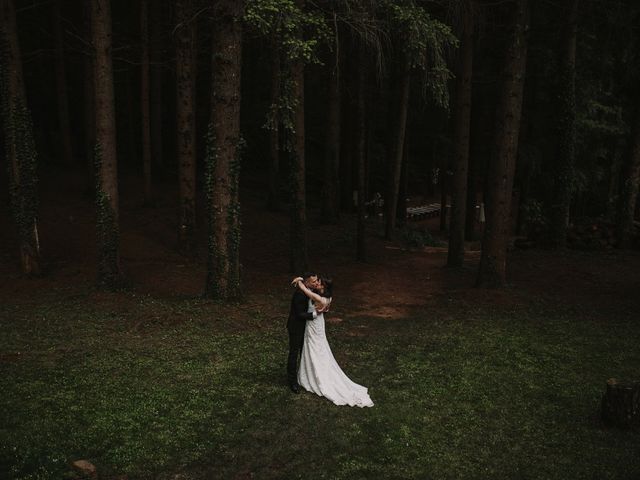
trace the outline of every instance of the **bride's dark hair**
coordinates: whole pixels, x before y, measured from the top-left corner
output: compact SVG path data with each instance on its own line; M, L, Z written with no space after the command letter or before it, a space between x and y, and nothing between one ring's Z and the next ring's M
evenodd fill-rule
M324 292L320 294L322 296L327 298L331 298L332 297L333 287L333 282L331 278L327 276L320 276L320 280L322 285L324 288Z

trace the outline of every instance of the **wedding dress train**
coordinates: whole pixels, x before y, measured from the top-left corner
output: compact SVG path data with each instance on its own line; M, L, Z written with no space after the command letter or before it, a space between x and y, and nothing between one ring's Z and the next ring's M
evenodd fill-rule
M374 404L368 394L368 389L350 380L342 370L334 358L326 337L324 315L320 312L316 319L306 322L304 342L298 376L298 381L300 385L309 391L325 397L337 405L345 405L363 407L372 407ZM310 312L313 307L310 301Z

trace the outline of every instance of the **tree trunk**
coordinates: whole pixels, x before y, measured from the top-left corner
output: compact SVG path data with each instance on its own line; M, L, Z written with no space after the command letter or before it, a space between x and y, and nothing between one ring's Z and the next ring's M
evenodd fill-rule
M640 101L637 106L636 116L632 130L632 135L630 149L624 180L621 191L620 211L618 221L618 246L621 248L631 248L634 225L634 219L640 180Z
M366 167L366 75L367 72L364 46L359 46L358 51L359 62L357 89L356 156L358 165L357 228L356 237L357 241L356 256L357 260L362 262L366 261L366 240L365 217L365 207L366 195L365 191Z
M348 95L347 93L350 87L350 83L356 75L354 66L354 62L349 61L353 51L353 41L345 42L342 54L343 58L341 64L345 66L341 80L341 91L346 93L340 95L341 107L340 117L341 119L340 125L341 137L339 157L339 188L338 199L339 207L342 212L353 212L353 182L354 158L356 148L354 140L355 138L356 121L354 113L356 109L356 100L354 95Z
M402 168L403 151L407 119L410 88L410 65L407 58L403 58L401 67L400 78L399 93L396 126L397 130L394 133L394 142L390 158L391 172L388 183L387 196L385 200L386 219L385 226L385 239L392 239L396 222L396 215Z
M528 233L529 226L525 222L524 208L528 203L530 198L531 182L531 172L527 172L523 177L519 186L520 189L517 208L516 234L520 236Z
M399 185L397 206L396 211L396 227L403 227L406 225L407 217L407 209L408 205L407 200L408 194L409 166L409 137L408 133L405 133L405 139L403 149L403 155L401 173Z
M456 84L456 106L455 119L453 172L451 198L452 209L450 223L448 257L448 266L455 267L462 267L464 259L464 249L469 159L472 73L473 55L473 0L466 0L463 5L463 21L460 52L460 72Z
M209 247L206 295L213 298L224 299L232 299L240 296L240 285L239 244L240 240L238 191L239 185L240 151L240 125L242 26L241 20L244 8L244 1L232 0L219 0L213 4L213 17L215 21L212 37L212 105L207 172L209 199Z
M321 217L323 222L330 223L336 223L339 217L339 206L338 195L340 151L340 105L341 99L339 70L340 66L339 57L340 56L337 26L334 32L335 38L335 51L333 57L333 63L330 68L328 86L328 98L327 117L324 166L324 182L322 194L322 210ZM359 189L359 195L363 193Z
M280 154L280 122L279 107L281 99L281 65L279 39L277 35L273 33L271 45L271 79L270 102L270 109L268 122L269 128L269 171L267 208L272 211L276 211L280 209L279 186Z
M150 12L150 63L150 103L151 159L156 173L163 172L164 160L164 153L162 132L163 102L163 75L162 62L163 42L161 29L163 21L162 3L158 3L154 2Z
M566 0L566 7L567 15L563 48L563 53L560 64L560 89L558 97L557 127L558 131L558 141L556 153L554 183L550 216L550 246L557 248L563 248L566 244L566 240L572 193L572 185L575 174L574 169L575 160L576 122L575 94L577 18L579 0Z
M621 142L618 138L610 140L609 144L609 148L612 158L609 168L608 191L607 199L606 218L612 222L616 222L621 201L620 197L621 179L621 174L624 161L620 146Z
M292 83L292 100L296 106L294 116L294 135L291 154L292 182L291 239L291 256L290 267L292 272L298 273L307 270L308 266L306 223L306 197L305 174L305 128L304 67L303 59L296 59L290 67L290 75ZM296 6L303 11L305 4L305 0L296 0ZM301 30L298 35L302 36Z
M178 166L179 172L180 216L178 232L178 239L179 249L184 255L193 253L195 245L196 207L196 134L195 117L196 83L196 25L195 20L191 18L193 14L193 0L178 0L176 4L177 26L175 38L176 42L176 101Z
M485 203L487 214L482 246L482 252L476 285L483 287L501 287L505 281L507 244L510 224L509 219L515 166L518 148L518 142L526 66L528 19L528 0L518 0L513 7L514 11L514 23L510 41L507 47L505 63L502 74L502 84L496 119L497 123L495 135L494 148L488 171L489 186Z
M119 117L123 120L124 127L121 126L121 131L126 131L126 147L122 146L121 154L123 158L128 158L135 162L140 158L141 152L139 145L142 122L138 122L140 119L141 106L139 91L136 87L136 68L133 66L128 66L119 73L124 77L126 99L124 103L120 108L127 113ZM114 80L115 84L121 83L118 78L118 72L116 70ZM119 110L118 104L116 102L116 115ZM116 123L118 121L116 116Z
M149 26L149 0L140 0L140 25L142 50L141 67L141 101L142 141L143 174L144 184L144 203L149 206L152 202L151 161L151 142L150 119L150 108L149 85L150 81Z
M84 144L86 160L87 176L87 192L93 192L95 183L94 161L95 159L95 100L94 77L94 56L87 54L84 58L83 66L84 70L84 77L83 81L84 89L83 107L84 123ZM91 4L88 2L84 4L84 11L86 30L86 38L91 38Z
M469 157L467 187L467 197L466 199L467 205L465 213L465 240L470 241L476 241L476 219L477 211L476 206L478 202L478 187L477 189L478 177L477 173L478 169L477 162L471 155Z
M112 53L111 5L109 0L91 0L92 34L95 51L94 72L95 83L96 145L95 157L96 167L96 190L98 237L98 282L101 287L112 289L121 286L122 276L120 267L118 230L119 220L116 143L115 104Z
M56 90L57 108L60 132L60 140L62 144L62 155L63 163L70 165L73 161L73 152L67 89L64 44L64 33L62 28L60 7L62 0L55 0L53 3L53 13L55 48L55 58Z
M440 180L440 185L441 189L440 194L440 223L439 227L441 232L445 232L447 229L447 219L449 211L447 206L451 180L449 173L449 169L447 160L444 156L441 163Z
M41 263L38 233L37 155L33 133L32 120L26 101L20 51L17 32L15 7L12 0L0 0L0 46L3 56L0 66L0 84L2 125L4 130L4 143L9 175L9 183L11 208L18 227L21 267L24 274L37 277L41 272Z

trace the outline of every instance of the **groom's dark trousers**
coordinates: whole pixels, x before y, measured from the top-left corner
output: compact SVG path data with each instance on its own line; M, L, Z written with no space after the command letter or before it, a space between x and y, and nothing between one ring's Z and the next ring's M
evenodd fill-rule
M289 352L287 368L287 376L290 385L297 385L297 371L298 359L301 353L303 346L306 321L313 320L313 313L308 313L308 298L301 290L296 288L291 301L291 306L287 326L289 334Z

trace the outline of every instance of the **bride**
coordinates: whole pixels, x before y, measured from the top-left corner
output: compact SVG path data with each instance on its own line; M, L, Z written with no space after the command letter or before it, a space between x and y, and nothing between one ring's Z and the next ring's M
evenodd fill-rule
M316 310L317 316L315 320L306 322L306 327L298 377L299 384L309 391L325 397L337 405L345 405L363 407L372 407L374 404L368 394L368 388L355 383L348 378L337 363L332 353L325 334L324 312L328 311L332 298L332 280L325 277L320 278L318 293L311 290L304 284L302 277L298 277L293 280L292 284L296 286L309 297L309 312Z

